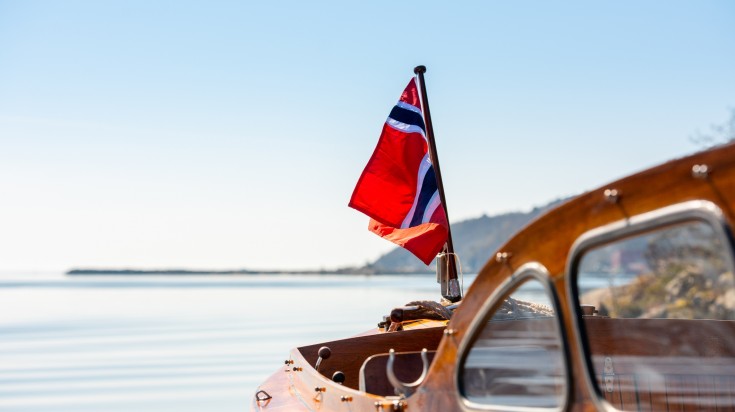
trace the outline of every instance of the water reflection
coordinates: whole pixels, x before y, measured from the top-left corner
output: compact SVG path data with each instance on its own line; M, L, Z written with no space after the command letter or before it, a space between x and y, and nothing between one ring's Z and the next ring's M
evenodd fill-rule
M58 275L44 278L5 277L0 280L0 384L0 410L5 411L223 411L240 411L247 408L257 385L278 369L292 347L353 335L371 328L392 308L417 299L437 299L438 289L433 276L238 276L212 277L205 276L163 277L81 277L69 279Z

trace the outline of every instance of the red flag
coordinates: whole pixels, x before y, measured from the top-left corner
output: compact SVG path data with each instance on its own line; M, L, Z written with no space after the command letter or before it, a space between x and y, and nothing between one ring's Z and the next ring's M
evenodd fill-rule
M378 143L372 156L358 181L350 201L349 206L371 217L369 230L407 249L428 265L442 249L447 240L448 224L445 211L438 194L436 175L428 154L428 147L422 110L415 79L412 78L385 123Z

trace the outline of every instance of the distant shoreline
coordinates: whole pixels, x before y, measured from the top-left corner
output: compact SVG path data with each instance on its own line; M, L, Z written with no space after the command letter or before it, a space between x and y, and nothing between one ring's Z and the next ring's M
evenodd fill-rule
M67 271L64 275L75 276L95 275L102 276L165 276L169 275L176 276L196 275L203 276L294 275L419 275L435 273L434 267L425 265L404 249L397 247L376 260L367 262L363 266L292 270L276 269L254 270L250 268L239 268L222 270L173 267L154 269L129 266L107 267L89 267L77 266ZM467 273L477 273L492 256L491 252L498 248L532 219L568 199L564 198L555 200L543 206L537 207L528 212L511 212L493 216L484 215L478 218L463 220L454 224L452 230L458 255L462 256L462 265Z
M342 268L331 270L253 270L247 269L225 270L201 270L179 269L150 270L146 269L99 269L95 268L83 269L72 269L66 272L65 275L79 276L92 275L117 275L130 276L153 275L261 275L265 274L270 275L331 275L335 274L342 275L370 275L405 274L409 275L414 274L429 274L434 273L428 269L425 271L387 271L378 269L371 267L362 267L358 268Z

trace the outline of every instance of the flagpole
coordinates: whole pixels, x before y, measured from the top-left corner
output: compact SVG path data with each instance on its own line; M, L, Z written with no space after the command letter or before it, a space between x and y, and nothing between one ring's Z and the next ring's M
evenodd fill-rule
M447 280L441 279L442 285L442 296L452 302L457 302L462 298L459 286L456 263L453 245L447 205L443 185L438 156L435 141L424 77L426 70L426 66L420 65L414 68L414 73L418 76L425 123L426 123L426 133L429 144L429 153L433 167L435 171L438 192L442 203L447 221L447 232L446 255L448 266Z

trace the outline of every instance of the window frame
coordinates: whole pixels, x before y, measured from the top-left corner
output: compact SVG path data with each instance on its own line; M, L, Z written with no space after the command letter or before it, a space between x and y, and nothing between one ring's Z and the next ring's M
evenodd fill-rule
M570 383L571 371L570 359L563 318L558 296L553 286L549 272L543 265L537 262L531 262L523 265L495 289L485 301L470 324L464 338L460 343L457 353L454 384L461 408L465 411L527 411L552 412L566 410L571 396L571 387ZM563 385L562 400L557 408L547 408L493 404L482 404L471 401L465 397L461 390L461 384L463 367L469 353L484 327L491 317L492 311L504 296L529 280L537 280L543 287L556 314L556 324L559 336L560 346L560 351L562 358Z
M595 378L586 331L584 327L577 285L579 265L584 255L592 249L621 240L629 239L635 236L653 232L657 229L661 229L691 222L700 222L708 225L719 238L726 253L726 262L732 270L735 269L735 244L730 226L722 210L712 202L704 200L693 200L668 206L620 220L585 232L573 243L568 257L566 281L568 300L571 312L574 338L579 349L575 355L583 370L585 382L592 400L598 410L619 411L606 400Z

